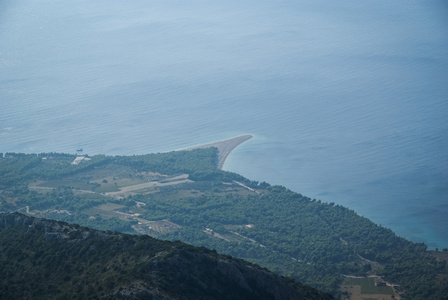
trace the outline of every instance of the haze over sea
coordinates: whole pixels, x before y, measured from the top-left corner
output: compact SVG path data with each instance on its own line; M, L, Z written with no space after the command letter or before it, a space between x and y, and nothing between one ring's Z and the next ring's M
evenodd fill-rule
M75 153L78 147L88 154L140 154L173 150L247 134L255 136L234 150L223 167L252 179L282 185L309 197L343 205L413 241L427 243L431 248L448 246L448 7L445 1L391 1L385 0L295 1L208 1L148 0L122 1L110 0L42 1L4 0L0 3L0 152L56 152Z

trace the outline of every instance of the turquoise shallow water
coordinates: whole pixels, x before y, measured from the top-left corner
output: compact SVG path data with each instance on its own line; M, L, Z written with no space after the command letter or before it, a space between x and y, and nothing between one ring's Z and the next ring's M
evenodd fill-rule
M252 179L282 185L313 198L344 205L409 239L427 243L430 247L448 248L448 59L448 10L443 1L378 1L367 3L345 0L333 5L327 1L229 1L218 3L199 1L135 1L128 3L117 1L15 1L5 0L0 5L0 152L73 152L81 146L87 154L129 154L167 151L220 140L243 134L253 134L254 138L239 146L230 156L224 167Z

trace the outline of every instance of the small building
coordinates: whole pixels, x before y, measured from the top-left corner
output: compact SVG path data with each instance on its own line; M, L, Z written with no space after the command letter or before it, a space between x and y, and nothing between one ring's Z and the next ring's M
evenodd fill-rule
M383 286L387 286L386 282L383 281L377 278L375 281L375 286L379 287Z

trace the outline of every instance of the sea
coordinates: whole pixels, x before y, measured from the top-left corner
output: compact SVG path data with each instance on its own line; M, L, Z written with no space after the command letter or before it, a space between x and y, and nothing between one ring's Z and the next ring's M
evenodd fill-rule
M448 248L448 3L444 0L374 0L370 1L276 0L216 1L194 0L94 0L0 0L0 152L40 153L45 152L75 153L81 147L84 154L126 155L164 152L217 141L245 134L255 136L232 151L224 166L225 170L239 173L252 180L281 185L311 198L342 205L412 241L427 244L430 249Z

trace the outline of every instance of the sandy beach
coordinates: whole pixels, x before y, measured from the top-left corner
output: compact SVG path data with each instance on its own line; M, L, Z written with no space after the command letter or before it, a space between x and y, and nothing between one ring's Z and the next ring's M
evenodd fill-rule
M190 150L202 148L216 147L218 150L218 169L222 169L223 166L226 159L233 149L234 149L242 143L248 140L254 136L250 135L243 135L237 137L207 144L192 147L184 149L182 150Z

